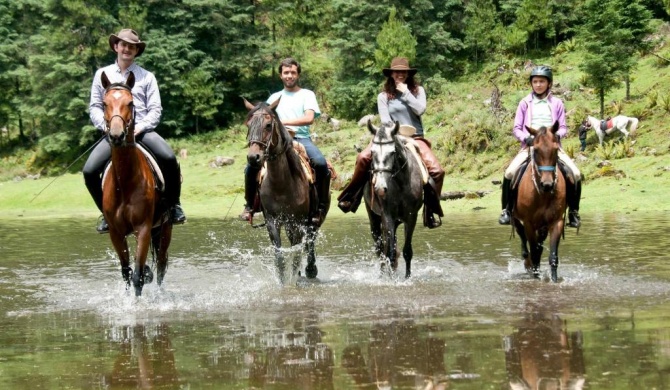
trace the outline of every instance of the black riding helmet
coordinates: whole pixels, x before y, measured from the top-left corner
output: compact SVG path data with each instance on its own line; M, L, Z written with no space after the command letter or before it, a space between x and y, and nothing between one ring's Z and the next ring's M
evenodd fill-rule
M532 78L536 76L542 76L547 78L550 84L551 83L553 82L553 75L551 67L543 65L541 65L533 68L529 77L529 82L530 80L532 83Z

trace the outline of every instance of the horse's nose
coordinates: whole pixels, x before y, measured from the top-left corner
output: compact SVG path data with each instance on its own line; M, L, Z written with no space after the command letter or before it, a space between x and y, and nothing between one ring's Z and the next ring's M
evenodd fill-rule
M554 185L553 181L549 182L542 182L542 187L544 192L549 192L553 191L554 187Z
M261 165L261 155L258 153L252 153L248 154L247 158L249 165L251 165L255 167L257 167Z

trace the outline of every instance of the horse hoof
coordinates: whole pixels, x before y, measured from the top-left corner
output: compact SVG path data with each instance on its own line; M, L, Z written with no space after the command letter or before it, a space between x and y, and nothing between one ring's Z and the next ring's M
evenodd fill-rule
M144 268L144 279L146 284L152 283L154 277L153 273L151 269L148 265L145 265Z
M316 265L308 265L305 270L306 276L307 278L312 279L316 278L318 273L318 269L317 269Z
M557 269L554 269L552 266L551 273L551 279L553 283L558 282L557 271Z

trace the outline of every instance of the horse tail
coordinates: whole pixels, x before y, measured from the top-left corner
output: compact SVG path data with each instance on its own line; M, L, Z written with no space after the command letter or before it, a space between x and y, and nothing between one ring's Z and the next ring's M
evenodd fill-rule
M635 135L638 125L639 120L637 118L633 117L631 117L630 119L629 117L630 130L629 130L631 135Z

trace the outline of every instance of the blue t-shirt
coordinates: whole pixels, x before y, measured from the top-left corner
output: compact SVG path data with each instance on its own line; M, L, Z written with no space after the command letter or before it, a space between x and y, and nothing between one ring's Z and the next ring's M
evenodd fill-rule
M320 110L314 93L310 90L301 88L300 90L293 92L282 90L273 94L267 99L267 103L270 104L277 100L281 95L281 100L276 110L280 120L288 120L302 117L307 110L313 110L315 119L320 116ZM303 126L285 126L292 129L296 132L295 138L310 138L310 125Z

